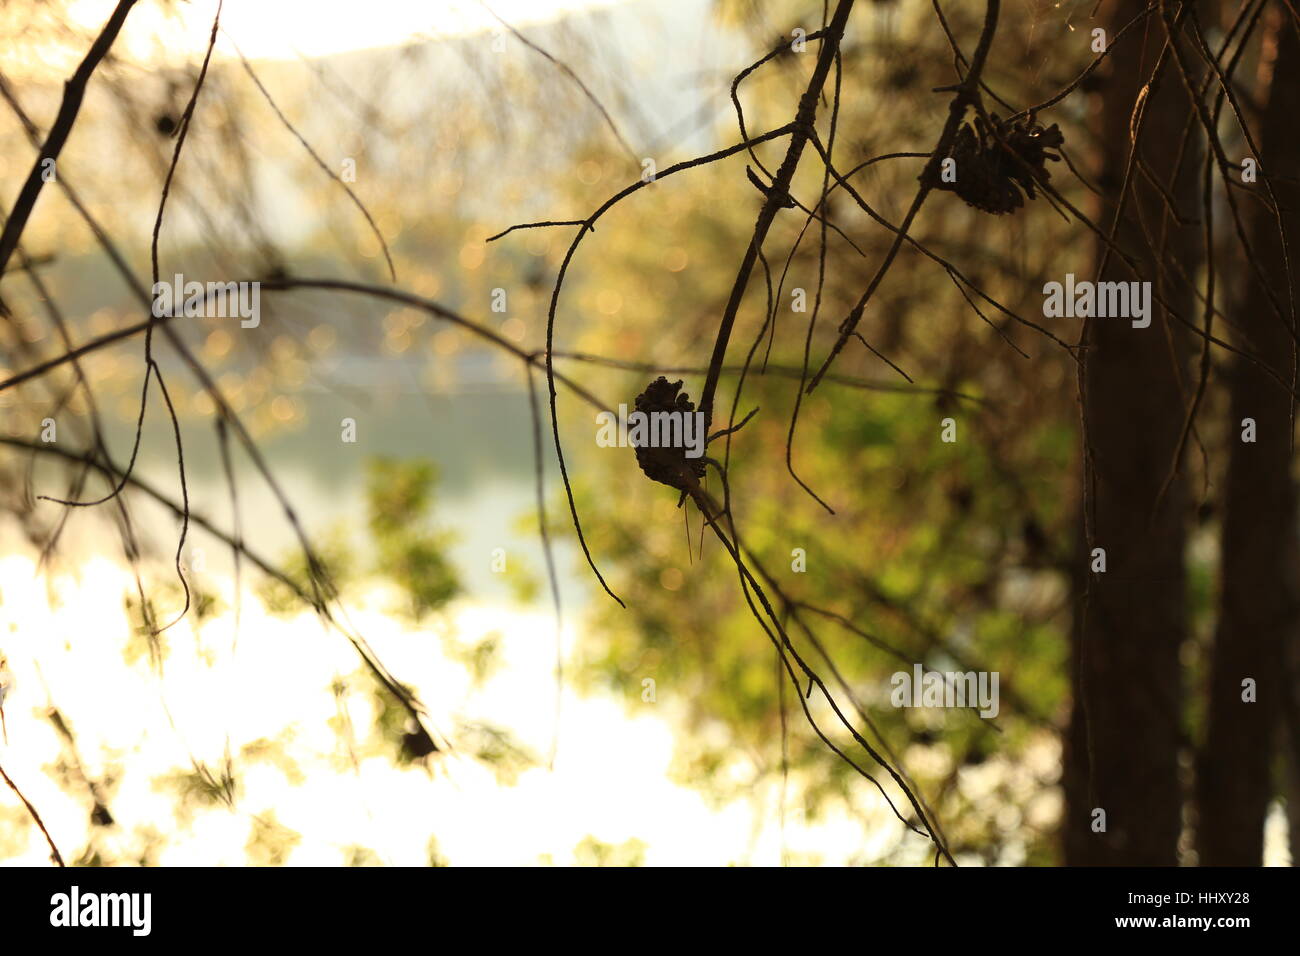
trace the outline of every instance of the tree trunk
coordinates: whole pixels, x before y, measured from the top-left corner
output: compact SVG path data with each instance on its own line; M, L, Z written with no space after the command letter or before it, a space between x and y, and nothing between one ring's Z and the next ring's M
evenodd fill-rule
M1264 820L1275 786L1273 770L1282 738L1283 695L1293 691L1287 682L1284 649L1296 628L1295 504L1291 473L1291 401L1289 392L1250 361L1235 355L1229 367L1230 418L1227 423L1228 461L1221 544L1220 611L1211 657L1206 730L1197 765L1197 845L1202 865L1258 865L1262 864ZM1260 68L1273 72L1259 87L1269 91L1260 144L1264 172L1271 173L1289 243L1293 282L1300 286L1296 227L1300 193L1293 176L1300 167L1300 49L1294 28L1278 10ZM1290 378L1292 342L1285 264L1274 215L1251 204L1251 243L1261 272L1279 278L1273 290L1284 309L1280 319L1265 289L1249 270L1241 307L1232 311L1238 327L1236 342ZM1242 441L1244 419L1254 420L1255 442ZM1243 701L1243 681L1255 682L1255 702ZM1265 192L1262 180L1251 188Z
M1151 325L1136 329L1128 318L1091 318L1082 337L1087 350L1081 371L1085 449L1091 460L1089 510L1073 638L1074 707L1066 743L1064 853L1068 865L1176 865L1182 821L1182 789L1178 772L1183 698L1179 652L1186 631L1184 558L1187 491L1180 469L1160 495L1175 462L1183 421L1196 384L1188 375L1186 330L1154 301L1158 293L1186 319L1200 318L1193 291L1168 263L1175 255L1193 278L1200 251L1197 225L1180 227L1167 214L1160 192L1136 169L1115 237L1119 247L1137 259L1138 275L1117 255L1098 248L1099 281L1151 281ZM1130 154L1130 119L1142 88L1151 82L1139 148L1153 175L1166 184L1185 220L1197 220L1201 155L1190 146L1179 169L1176 160L1185 125L1196 118L1171 54L1157 70L1166 33L1156 11L1142 32L1130 33L1109 59L1110 71L1103 81L1098 124L1101 158L1099 226L1111 229ZM1114 0L1106 4L1101 17L1109 38L1147 6L1145 0ZM1091 572L1094 549L1105 549L1105 572Z

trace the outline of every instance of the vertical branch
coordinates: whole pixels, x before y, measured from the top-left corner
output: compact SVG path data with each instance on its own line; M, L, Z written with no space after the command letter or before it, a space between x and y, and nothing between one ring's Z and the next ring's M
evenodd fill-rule
M46 160L56 161L70 133L79 112L90 77L112 45L136 0L120 0L112 15L71 78L66 82L60 108L50 132L28 176L0 235L0 277L4 274L7 265L13 254L45 182L44 175Z
M740 266L720 323L699 407L705 417L706 433L711 430L714 397L737 313L759 253L776 214L786 203L795 171L813 130L817 103L834 62L854 0L840 0L833 17L825 31L816 66L799 104L786 154L773 180L759 213L750 243Z

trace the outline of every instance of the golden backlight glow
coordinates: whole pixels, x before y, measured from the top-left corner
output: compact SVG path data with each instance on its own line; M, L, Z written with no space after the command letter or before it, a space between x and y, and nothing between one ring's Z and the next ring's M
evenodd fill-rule
M488 6L477 2L415 2L399 0L225 0L216 56L235 57L235 45L249 58L263 60L308 58L504 28L489 9L516 27L551 20L566 13L612 6L616 0L497 0ZM25 4L19 9L0 10L0 36L11 38L0 49L0 69L15 79L69 72L84 55L89 39L104 25L116 5L115 0L71 0L66 7L66 20L57 3L32 13ZM146 66L175 66L184 59L204 50L217 8L216 0L141 0L130 14L113 51ZM21 31L35 20L53 25L69 22L81 30L81 35L65 34L62 40L36 45Z
M99 274L91 235L66 199L74 182L145 277L157 184L177 173L165 224L152 233L155 275L171 276L203 262L208 246L241 266L247 245L268 306L268 322L255 334L223 313L225 324L194 325L190 340L200 353L215 399L191 381L170 349L162 361L184 436L186 536L177 544L181 521L146 496L147 487L129 490L142 543L134 570L110 507L71 510L65 528L54 495L85 499L104 493L99 474L73 489L45 459L15 475L13 499L22 505L0 513L0 662L4 662L4 733L0 765L13 778L15 791L0 785L0 866L46 866L51 848L14 797L21 788L70 864L248 865L587 865L594 862L658 865L842 865L886 860L899 866L938 864L931 847L901 824L882 789L825 775L825 766L786 746L815 717L833 728L830 709L845 722L822 737L834 749L871 733L890 759L927 782L937 781L962 863L1041 862L1041 837L1059 825L1066 805L1060 784L1063 750L1054 709L1030 696L1005 752L963 743L970 714L930 715L890 752L888 731L874 726L870 710L889 700L889 684L869 678L876 666L851 621L830 647L850 660L843 677L807 625L837 684L820 692L791 666L788 686L771 647L749 620L755 667L746 644L732 657L746 666L714 666L738 619L705 585L705 538L700 508L684 509L687 493L641 498L621 487L570 492L638 525L653 555L663 540L677 541L677 556L630 583L673 614L646 616L654 646L637 657L601 643L625 624L607 625L587 599L605 601L569 533L552 449L545 373L521 361L556 355L565 373L603 397L596 352L611 352L619 373L668 359L685 336L708 328L709 310L693 300L674 311L698 287L701 303L732 288L734 259L726 249L728 218L768 206L766 223L794 224L794 211L773 221L780 198L804 190L786 182L744 184L744 146L774 150L775 143L739 144L718 153L745 193L740 207L708 177L721 168L676 161L682 176L667 187L628 190L624 226L605 229L564 288L547 300L573 226L593 227L596 220L537 221L534 211L602 198L639 175L642 150L668 169L674 151L715 136L714 123L734 137L724 84L717 118L701 112L689 137L667 119L677 100L650 104L645 79L707 88L708 44L683 56L691 73L653 58L694 31L690 42L736 39L678 25L679 2L711 9L716 0L636 0L655 31L636 33L636 15L613 17L616 39L650 38L601 97L562 75L555 88L582 106L573 111L529 69L552 71L558 62L524 50L507 26L530 29L571 15L621 7L630 0L139 0L93 79L82 118L57 161L59 188L47 187L22 239L28 249L58 251L54 280L27 304L68 299L73 338L105 334L107 347L82 350L106 417L127 436L140 411L141 337L107 335L137 321L136 303L117 287L88 294L77 282L118 282L106 267ZM1044 556L1042 569L1007 544L1005 578L955 577L952 635L887 592L939 601L911 581L931 572L913 557L932 535L909 515L878 519L868 506L833 512L889 561L885 585L846 577L848 588L870 595L882 624L925 639L908 653L953 656L987 637L993 653L1010 655L1009 620L962 607L1056 569ZM821 436L808 470L830 474L830 454L841 442L880 479L880 495L943 490L955 513L980 511L972 482L920 481L899 455L916 429L895 409L913 388L948 401L952 387L832 375L864 393L886 392L857 431L825 391L799 401L801 441ZM117 5L115 0L0 1L0 72L42 129L49 129L62 88ZM119 466L130 452L135 478L179 498L170 427L157 389L149 407L138 464L128 438L111 437ZM531 66L473 61L472 97L451 95L446 62L399 74L400 47L471 37L434 49L449 61L472 60L496 36ZM753 547L834 570L838 551L816 552L805 537L826 533L826 524L787 519L785 490L762 502L773 531ZM382 96L360 92L333 105L361 118L332 124L318 73L354 67L388 80L401 107L391 131L365 113L382 111ZM300 526L335 575L328 624L309 607L279 602L267 584L312 580L290 532ZM0 392L0 437L42 435L46 402L26 385ZM0 216L12 206L36 154L10 114L8 132L19 154L0 156ZM427 512L383 468L386 458L436 466ZM395 307L391 289L372 289L387 311L366 312L350 294L362 279L436 298L444 308ZM540 556L517 543L535 540L536 493L555 545L556 614ZM216 429L224 401L262 447L275 485L237 442ZM182 113L220 7L214 61L198 111ZM1267 819L1266 863L1289 862L1284 811L1276 804ZM622 554L630 570L641 555L612 536L591 535L592 568ZM546 109L520 127L499 123L499 139L475 136L531 95ZM556 397L556 444L575 420L594 438L600 419ZM413 734L394 704L405 687L421 702L431 736ZM87 430L58 420L57 454L75 464ZM695 236L668 227L687 214L690 182L708 215ZM57 348L54 324L31 321L27 344L40 356ZM699 716L699 689L736 696L728 713ZM786 426L768 412L743 434L753 447ZM598 116L589 100L620 101L637 122ZM778 317L773 275L760 233L769 307L763 330ZM1042 674L1053 664L1040 630L1025 631ZM770 588L793 618L816 607L786 597L778 574ZM793 496L792 420L778 475ZM535 486L528 380L539 388ZM761 295L761 278L736 284L727 328L743 297ZM749 86L754 130L772 111L759 99L759 78ZM489 246L488 235L518 220L536 227ZM217 111L203 112L222 84L237 124ZM582 147L584 135L607 139L608 153L590 159ZM248 546L236 573L222 534ZM677 610L697 600L705 617L694 629ZM771 61L794 77L816 58ZM730 716L753 717L754 734L731 733ZM819 279L812 319L833 309ZM59 548L43 556L38 541L57 526ZM70 388L69 412L89 413L82 391ZM139 594L148 593L149 609L166 627L152 634ZM803 118L775 131L804 143ZM1000 855L985 858L974 851L987 831ZM916 443L933 475L947 460ZM238 58L268 64L264 88L250 64L246 74ZM488 569L485 555L509 551L509 567ZM1044 587L1044 635L1057 592ZM591 25L574 23L553 31L564 40ZM485 304L510 286L509 310ZM836 693L859 706L847 719L836 704ZM780 711L755 705L761 694L777 695ZM12 444L21 453L48 450L33 440ZM430 120L436 106L448 108L447 128ZM368 534L382 560L372 559L357 535ZM889 238L895 251L910 234L906 224ZM306 276L328 273L345 277L313 286ZM185 116L194 137L179 138L176 118ZM644 323L653 309L679 324ZM428 546L384 554L385 543ZM505 428L512 399L521 429ZM194 196L216 195L214 216ZM703 683L691 683L685 667L700 667ZM716 361L735 356L723 337ZM122 88L149 89L135 104ZM605 80L592 55L593 88ZM636 474L630 449L622 474ZM547 142L558 152L547 156L534 143Z

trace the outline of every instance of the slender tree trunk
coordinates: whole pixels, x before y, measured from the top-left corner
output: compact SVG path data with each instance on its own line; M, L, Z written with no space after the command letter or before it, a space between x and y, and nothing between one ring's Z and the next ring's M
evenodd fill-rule
M1168 264L1175 255L1194 276L1200 247L1196 226L1179 227L1167 214L1160 192L1136 169L1115 235L1118 246L1137 258L1140 276L1102 246L1091 278L1111 282L1151 281L1151 326L1137 329L1125 318L1093 318L1085 330L1086 357L1081 370L1085 448L1091 464L1085 536L1073 644L1074 708L1066 743L1064 853L1068 865L1176 865L1183 803L1179 771L1183 695L1179 651L1186 631L1184 558L1187 491L1180 469L1160 495L1175 461L1182 425L1195 385L1188 370L1186 332L1153 298L1160 293L1185 319L1199 318L1194 293ZM1167 186L1185 220L1198 220L1200 153L1190 146L1179 168L1177 148L1194 113L1172 55L1157 69L1165 36L1158 11L1110 57L1097 120L1101 157L1099 225L1110 229L1130 157L1130 121L1142 90L1149 83L1139 149L1152 174ZM1111 0L1101 14L1109 37L1146 8L1146 0ZM1105 571L1092 572L1095 549L1105 549Z
M1284 647L1297 633L1295 500L1291 471L1291 400L1287 391L1250 361L1235 356L1229 367L1230 415L1226 432L1229 456L1224 494L1219 618L1211 656L1206 730L1197 765L1197 847L1203 865L1261 865L1264 821L1275 783L1284 695L1295 691L1287 682ZM1300 287L1299 248L1300 187L1293 180L1300 165L1300 50L1294 28L1277 10L1260 69L1273 73L1259 87L1269 91L1262 132L1263 168L1273 179L1290 247L1292 282ZM1283 306L1285 320L1279 318L1266 290L1250 273L1239 308L1231 311L1238 326L1236 342L1290 376L1292 345L1286 271L1276 220L1271 213L1252 206L1251 242L1261 272L1278 280L1272 291ZM1254 442L1241 440L1246 419L1254 423ZM1254 683L1253 703L1243 699L1246 680ZM1263 181L1251 188L1264 191Z

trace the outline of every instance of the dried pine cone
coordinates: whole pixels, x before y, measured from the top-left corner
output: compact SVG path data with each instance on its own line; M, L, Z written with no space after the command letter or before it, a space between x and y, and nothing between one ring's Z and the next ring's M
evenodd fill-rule
M704 458L686 458L686 447L659 447L637 446L635 451L639 467L649 478L682 491L689 489L686 475L693 475L697 479L703 478L705 471ZM665 377L660 376L646 387L645 391L636 397L635 408L648 416L654 412L676 412L689 417L696 408L686 393L680 391L684 382L680 380L670 384Z
M1063 145L1063 136L1057 124L1044 128L1030 117L1005 124L996 114L991 114L992 130L981 117L975 117L975 126L965 122L958 130L950 156L956 160L956 182L931 181L932 187L955 192L970 205L993 214L1011 213L1023 207L1025 197L1036 198L1031 170L1044 180L1051 179L1044 160L1060 161L1060 156L1048 151Z

